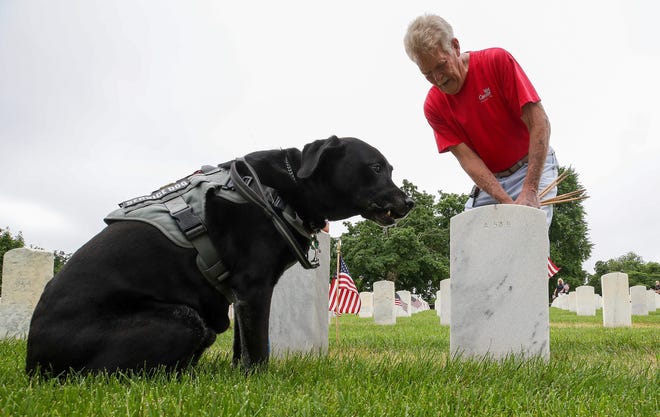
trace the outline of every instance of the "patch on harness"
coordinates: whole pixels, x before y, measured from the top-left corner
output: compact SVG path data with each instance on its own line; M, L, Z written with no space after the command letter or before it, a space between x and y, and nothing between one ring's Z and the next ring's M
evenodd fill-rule
M184 190L192 183L186 178L165 186L153 192L149 195L146 195L138 197L119 203L120 207L125 209L138 204L148 201L152 202L162 199L170 194Z

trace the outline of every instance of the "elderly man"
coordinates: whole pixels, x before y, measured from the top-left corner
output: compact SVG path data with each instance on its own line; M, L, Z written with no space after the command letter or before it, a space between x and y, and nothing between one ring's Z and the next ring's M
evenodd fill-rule
M425 15L417 18L410 25L404 39L406 52L432 86L424 104L425 116L433 129L439 153L451 151L475 184L465 209L491 204L517 204L540 208L538 192L557 178L557 164L553 150L549 147L550 125L537 92L515 59L506 50L495 48L461 53L459 41L454 36L452 27L440 16ZM548 228L552 219L552 206L545 206ZM554 197L557 191L556 186L546 197Z

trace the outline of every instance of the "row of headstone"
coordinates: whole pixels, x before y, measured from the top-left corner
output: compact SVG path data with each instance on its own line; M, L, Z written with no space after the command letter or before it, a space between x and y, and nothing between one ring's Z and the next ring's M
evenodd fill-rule
M646 287L642 285L639 285L630 287L631 309L631 314L634 315L645 316L654 311L660 308L660 294L658 294L652 289L646 289Z
M451 279L442 280L436 304L441 324L450 326L450 350L453 355L502 358L512 354L549 358L549 314L547 306L547 260L548 246L545 217L541 210L515 205L494 205L470 210L452 218L450 229ZM330 236L321 234L320 239L322 267L312 271L293 266L281 279L275 289L271 306L270 340L271 354L280 356L290 352L325 353L328 347L327 302ZM3 296L0 302L0 336L26 335L31 313L46 283L52 276L52 254L45 252L34 256L40 259L26 259L38 251L25 250L21 260L15 261L5 255ZM631 303L627 274L613 273L601 277L603 291L602 302L604 326L630 326ZM372 317L377 325L396 324L397 310L394 281L379 281L373 284L373 294L361 294L364 310L360 312L361 317ZM592 289L586 288L574 292L575 301L568 304L581 314L590 315L597 308ZM413 311L414 295L400 290L399 299ZM50 257L46 267L41 266L44 257ZM34 269L26 273L25 267Z
M561 295L552 301L552 306L573 312L580 316L595 316L597 309L604 308L603 315L603 324L607 327L627 327L632 325L631 315L647 315L660 307L660 295L653 290L641 285L628 287L628 276L624 273L605 274L601 279L603 291L603 296L594 293L594 288L590 286L579 286L576 290L565 295Z
M596 294L594 288L591 286L580 286L568 294L561 294L553 300L551 306L576 313L581 316L595 316L597 310L602 308L602 297L598 294Z
M358 314L359 318L374 318L375 323L386 325L396 323L396 317L409 317L413 314L420 311L429 310L429 305L418 294L412 294L407 290L394 291L394 283L390 281L376 281L373 286L374 292L360 292L361 308ZM398 304L396 301L398 296Z

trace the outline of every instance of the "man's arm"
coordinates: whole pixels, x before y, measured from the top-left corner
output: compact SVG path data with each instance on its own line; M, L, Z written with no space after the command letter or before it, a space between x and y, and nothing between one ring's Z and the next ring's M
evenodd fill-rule
M509 204L513 204L514 202L511 197L507 194L491 171L487 167L481 158L470 148L464 142L449 148L459 162L461 166L479 188L487 193L500 203Z
M538 196L540 178L542 174L549 146L550 124L541 102L536 103L527 103L522 108L522 120L526 125L530 135L530 139L528 155L528 169L526 177L524 181L522 191L514 203L539 208L540 204Z

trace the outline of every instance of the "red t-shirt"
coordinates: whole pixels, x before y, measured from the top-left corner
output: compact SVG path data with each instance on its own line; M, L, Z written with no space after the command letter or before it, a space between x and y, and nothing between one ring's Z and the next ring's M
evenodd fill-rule
M492 48L470 53L468 72L461 90L456 95L447 95L435 86L431 87L424 104L424 114L433 129L439 152L447 152L449 147L464 143L477 153L492 172L500 172L509 168L526 155L529 149L529 132L521 118L523 106L528 103L541 101L538 94L520 66L508 52L500 48Z

